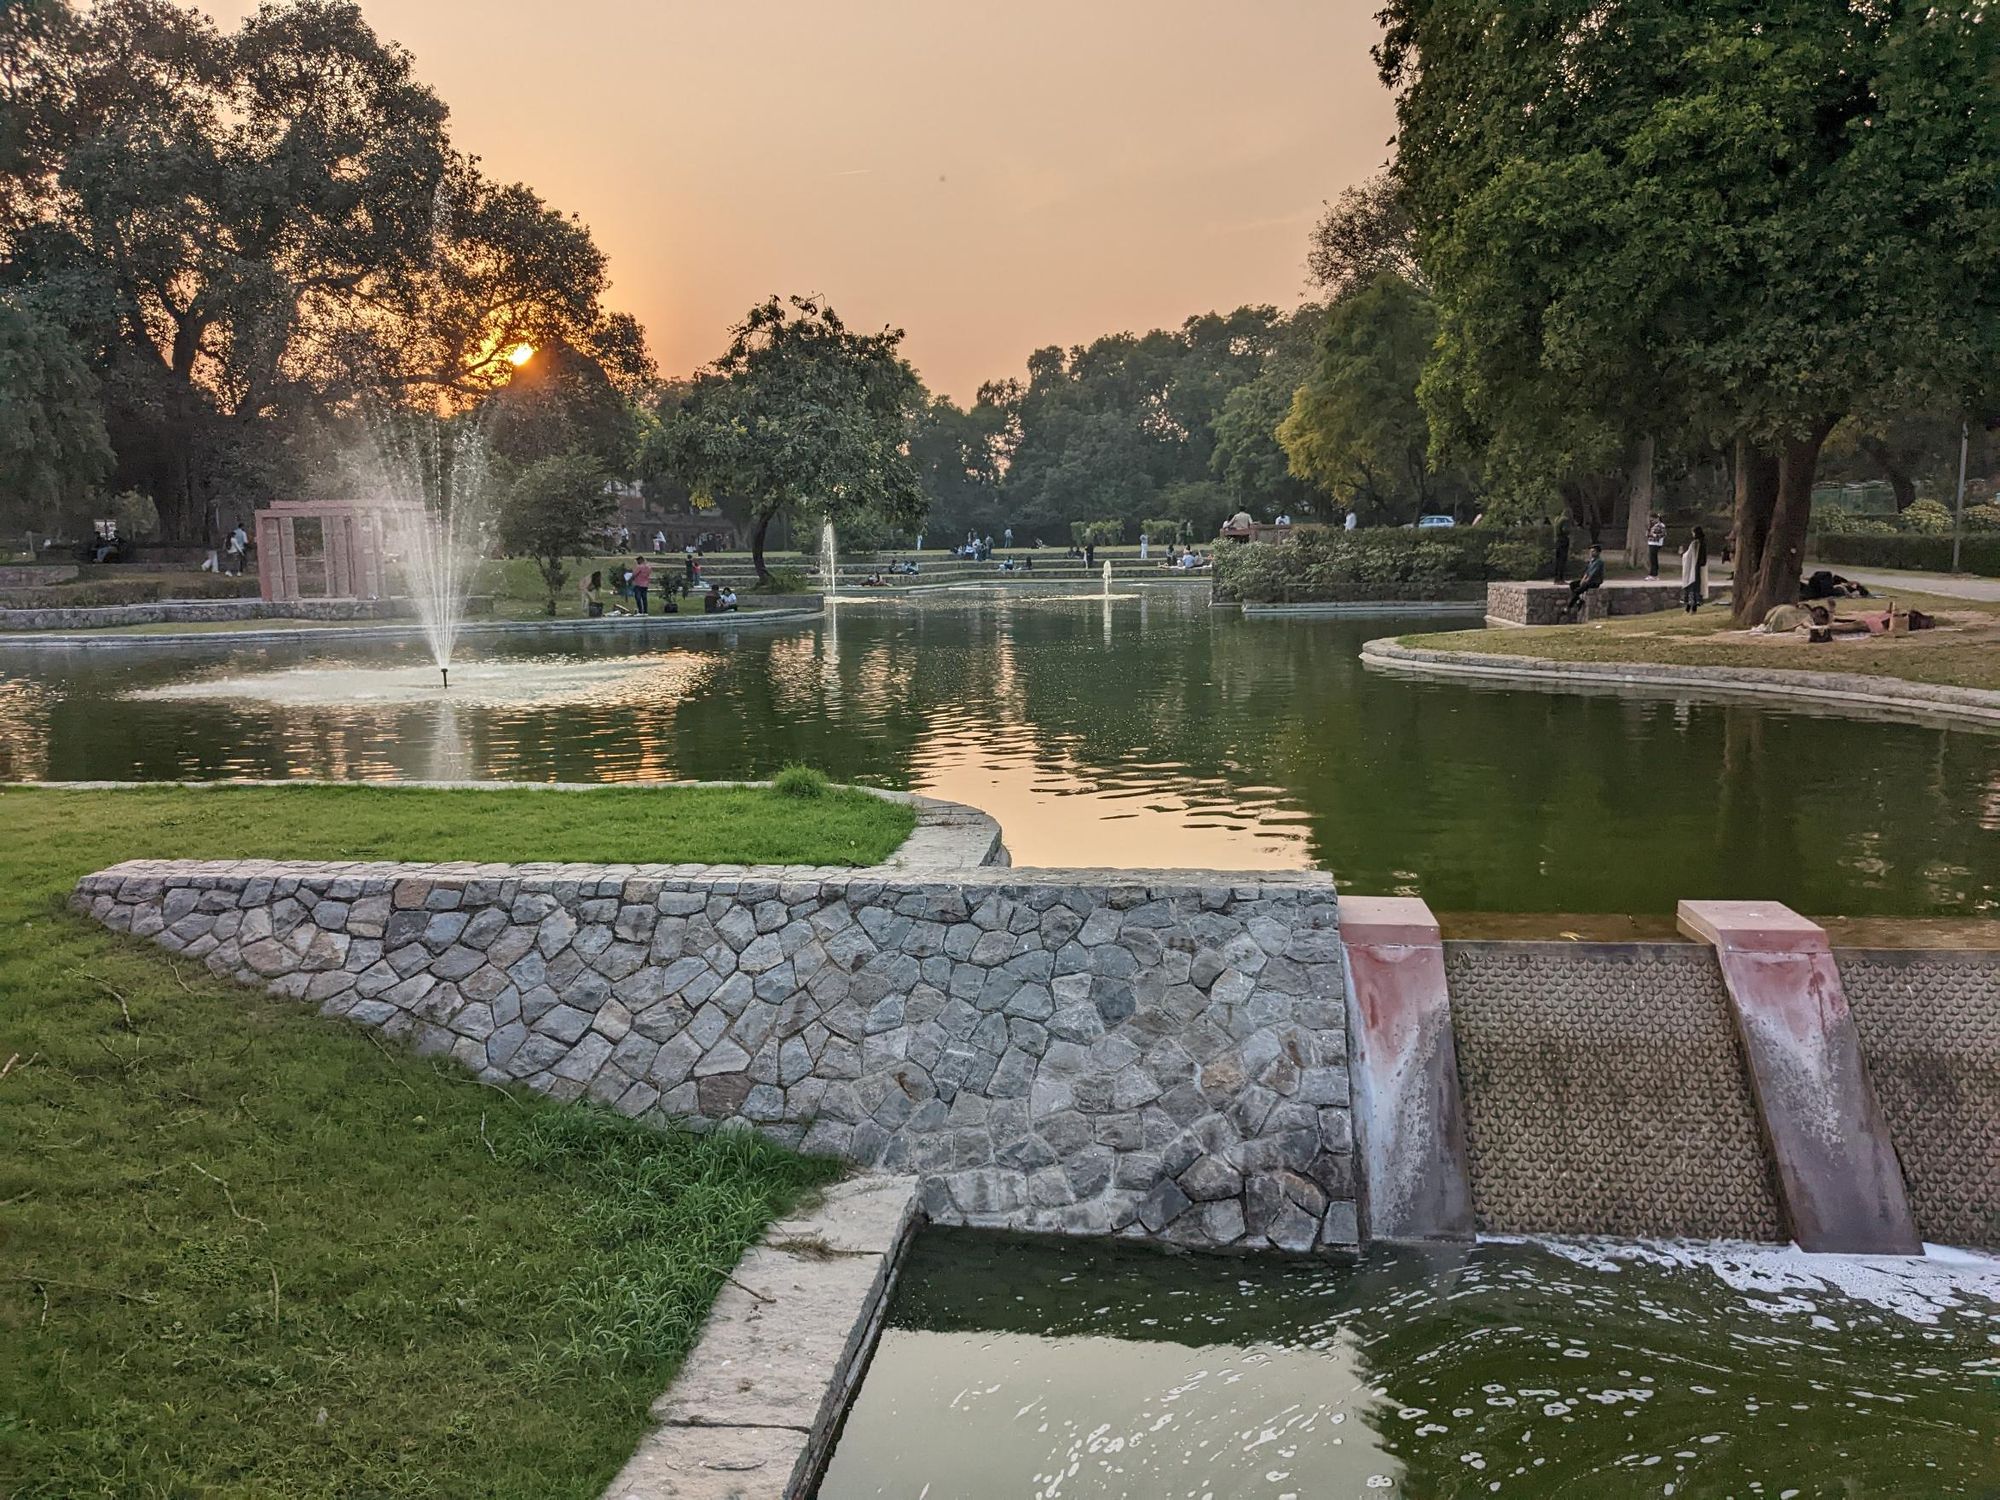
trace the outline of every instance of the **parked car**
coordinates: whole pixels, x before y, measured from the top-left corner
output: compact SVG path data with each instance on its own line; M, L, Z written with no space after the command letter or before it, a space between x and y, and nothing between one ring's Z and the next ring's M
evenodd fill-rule
M1445 514L1430 514L1421 516L1416 524L1417 530L1452 528L1456 526L1455 516Z

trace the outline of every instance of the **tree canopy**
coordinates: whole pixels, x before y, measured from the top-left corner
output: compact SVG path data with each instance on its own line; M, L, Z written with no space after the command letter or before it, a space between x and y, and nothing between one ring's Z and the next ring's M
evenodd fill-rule
M449 144L446 107L416 79L408 52L375 36L353 0L296 0L259 7L232 33L171 0L102 0L86 8L39 0L0 21L0 151L7 169L0 207L0 288L32 292L66 328L97 377L118 483L138 486L156 501L166 534L189 541L214 532L218 504L256 499L296 480L296 434L360 394L424 405L466 406L506 382L511 348L561 339L626 380L649 370L634 324L603 309L604 262L583 227L549 209L526 187L494 185Z
M2000 241L1999 19L1979 0L1911 7L1868 0L1744 0L1698 7L1658 0L1392 0L1378 57L1399 101L1395 184L1436 297L1440 336L1424 382L1424 402L1441 446L1482 452L1490 464L1568 484L1605 471L1636 438L1690 431L1735 452L1738 612L1752 618L1795 593L1820 446L1838 421L1855 409L1924 398L1963 408L2000 355L2000 292L1989 272Z
M771 521L789 508L807 517L850 521L866 515L894 524L913 525L922 520L926 503L909 447L926 402L921 382L899 351L903 333L897 328L866 335L849 330L830 307L811 297L772 298L755 306L734 330L730 346L661 417L648 458L648 468L677 475L696 491L727 494L750 509L753 561L760 578L767 578L764 545Z

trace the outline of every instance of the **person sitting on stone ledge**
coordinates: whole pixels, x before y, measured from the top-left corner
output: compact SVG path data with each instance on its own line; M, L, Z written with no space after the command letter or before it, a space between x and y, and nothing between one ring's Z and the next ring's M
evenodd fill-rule
M1564 608L1565 621L1574 621L1580 616L1583 597L1587 593L1602 588L1605 578L1605 570L1600 546L1594 544L1590 547L1585 567L1579 578L1570 582L1570 594Z

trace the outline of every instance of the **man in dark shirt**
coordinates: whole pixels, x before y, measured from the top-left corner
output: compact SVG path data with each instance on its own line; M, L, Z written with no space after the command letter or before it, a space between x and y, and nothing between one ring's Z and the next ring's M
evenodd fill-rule
M1605 571L1600 546L1592 545L1589 550L1586 565L1580 578L1570 583L1570 594L1565 610L1566 617L1572 619L1578 616L1584 594L1603 587Z

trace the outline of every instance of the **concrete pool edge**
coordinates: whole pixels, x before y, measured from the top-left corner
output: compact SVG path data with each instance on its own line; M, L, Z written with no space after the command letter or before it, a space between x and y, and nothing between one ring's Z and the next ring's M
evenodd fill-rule
M907 1247L921 1222L916 1178L870 1175L835 1184L808 1213L775 1223L726 1276L698 1343L652 1411L654 1424L604 1495L604 1500L789 1500L811 1494L831 1450L833 1440L876 1345Z
M1831 703L1862 709L1959 719L2000 726L2000 692L1857 674L1760 670L1751 668L1690 666L1639 662L1614 664L1564 661L1499 653L1450 651L1410 646L1390 637L1364 643L1359 658L1371 667L1419 675L1519 680L1558 684L1701 690Z
M0 632L0 649L176 647L294 642L318 645L357 641L373 644L425 640L423 625L413 621L406 623L345 625L317 623L286 628L168 632L114 635L66 631ZM459 639L527 634L592 635L631 633L699 634L749 625L794 624L822 617L825 608L816 600L808 605L693 614L608 615L598 619L556 619L509 621L467 621L459 627Z

